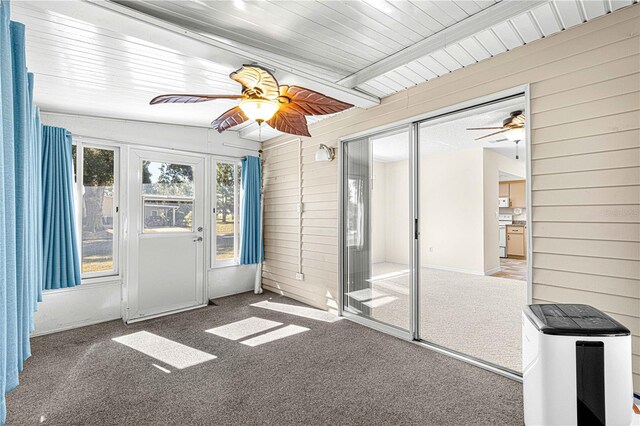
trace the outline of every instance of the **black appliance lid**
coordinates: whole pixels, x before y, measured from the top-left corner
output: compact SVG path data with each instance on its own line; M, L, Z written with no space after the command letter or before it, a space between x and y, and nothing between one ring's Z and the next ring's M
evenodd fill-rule
M614 319L597 309L589 305L577 304L534 304L526 306L523 312L541 332L545 334L555 335L578 336L625 336L630 335L630 331L624 326Z

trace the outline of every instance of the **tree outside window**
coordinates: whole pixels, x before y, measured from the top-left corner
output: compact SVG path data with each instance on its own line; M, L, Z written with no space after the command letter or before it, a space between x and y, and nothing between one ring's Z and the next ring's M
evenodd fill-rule
M216 191L215 198L216 202L215 225L215 261L230 261L236 258L238 245L237 236L239 228L239 211L238 207L239 199L239 187L240 168L239 164L228 162L216 162Z
M115 153L113 149L84 146L74 146L72 152L74 168L74 174L77 166L78 150L82 150L82 180L81 184L82 192L81 197L77 197L78 203L81 203L81 223L82 241L81 248L83 273L95 274L106 273L115 273L114 256L114 218L116 205L114 185L115 181Z

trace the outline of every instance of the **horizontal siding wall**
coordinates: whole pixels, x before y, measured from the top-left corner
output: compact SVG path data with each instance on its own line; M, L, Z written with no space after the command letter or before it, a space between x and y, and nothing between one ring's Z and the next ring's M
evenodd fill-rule
M640 5L635 5L417 86L384 99L380 106L366 110L354 109L316 124L311 128L312 138L304 138L300 158L297 143L288 135L266 142L265 147L281 146L265 151L265 231L266 257L263 281L265 288L324 309L336 309L338 296L338 162L315 162L314 154L320 143L336 147L338 138L394 122L529 83L531 99L532 200L533 302L567 302L592 304L610 314L631 329L633 336L634 388L640 393L640 36ZM302 223L302 263L303 281L296 280L298 256L298 218L296 210L299 160L301 162L303 214Z

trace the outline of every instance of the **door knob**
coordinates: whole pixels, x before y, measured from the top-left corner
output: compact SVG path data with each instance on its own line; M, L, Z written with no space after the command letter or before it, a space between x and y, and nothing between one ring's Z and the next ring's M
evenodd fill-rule
M203 241L203 237L196 237L198 238L194 238L193 241L195 242L199 242Z

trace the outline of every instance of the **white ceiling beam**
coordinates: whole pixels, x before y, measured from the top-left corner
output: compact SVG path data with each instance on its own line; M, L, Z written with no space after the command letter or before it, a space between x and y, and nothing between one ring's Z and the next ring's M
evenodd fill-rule
M265 123L261 127L256 123L254 122L249 125L243 128L238 131L239 138L249 140L259 141L262 142L280 135L284 133L282 133L273 129Z
M338 83L346 87L353 88L359 85L422 57L465 39L481 31L492 27L507 20L520 15L539 6L548 2L550 0L503 0L418 42L352 74L338 81Z
M275 70L278 80L286 84L303 86L362 108L369 108L380 103L380 98L335 83L336 75L329 76L314 74L311 69L317 73L318 69L284 57L236 43L232 44L197 33L118 4L103 0L84 0L82 1L33 1L31 4L43 9L79 20L121 34L166 47L186 56L197 58L234 69L248 63L257 63Z
M245 126L240 129L238 129L238 134L240 138L245 139L249 139L253 140L255 137L255 132L259 130L257 123L252 123L249 125Z

